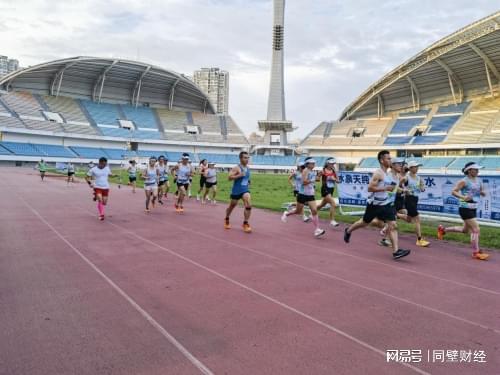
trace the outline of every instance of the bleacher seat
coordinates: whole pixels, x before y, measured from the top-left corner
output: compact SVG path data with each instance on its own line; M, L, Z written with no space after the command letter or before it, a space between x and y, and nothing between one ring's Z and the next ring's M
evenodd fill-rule
M480 156L460 156L462 157L457 157L448 165L448 169L456 169L461 170L464 166L466 163L471 162L478 163L476 164L482 165L482 160L483 162L484 157Z
M65 147L61 145L36 144L33 144L34 147L41 152L41 155L43 155L51 157L59 157L72 158L76 157L76 156L72 151Z
M228 154L206 153L199 153L198 155L200 160L205 159L214 162L218 164L238 164L239 162L239 158L237 154Z
M104 103L98 103L88 100L81 100L81 102L95 122L95 123L99 124L110 125L118 125L119 123L120 115L116 104Z
M379 167L379 163L376 157L367 157L369 158L364 158L359 165L359 167L364 168L377 168Z
M13 153L11 152L7 149L1 145L1 142L0 145L0 155L10 155Z
M481 162L481 165L487 170L493 170L497 171L500 170L500 157L484 157Z
M32 144L28 143L6 142L1 142L0 145L14 154L18 155L31 156L42 156L41 152L36 149Z
M88 124L88 120L85 115L81 110L77 102L73 98L63 97L46 96L42 98L52 111L61 114L64 120L69 123L76 123L82 125Z
M398 118L395 123L390 132L390 134L408 134L413 128L423 122L423 118Z
M420 117L426 117L430 111L430 109L420 109L422 110L411 112L407 112L399 113L398 117Z
M129 105L120 105L127 119L133 121L137 128L142 128L153 129L158 130L158 127L154 113L152 109L147 107L137 107Z
M443 135L435 135L433 136L418 136L414 137L412 144L414 145L419 144L434 144L442 142L445 138L447 136Z
M455 158L454 157L450 157L430 156L432 157L428 157L422 158L422 162L423 164L422 168L429 169L435 169L444 168L448 166Z
M251 155L251 164L258 165L291 166L295 165L295 156L289 156L267 155Z
M399 137L387 137L384 143L384 145L399 145L408 144L411 140L414 137L408 136L401 136Z
M107 158L109 157L105 151L103 149L99 148L88 147L78 146L70 146L69 148L78 155L83 158L97 159L101 157L105 157Z
M458 120L461 116L459 115L454 115L452 116L447 116L433 117L429 123L430 129L427 134L438 133L448 133L449 131Z
M464 102L457 105L452 104L444 106L439 106L438 110L437 111L438 114L451 113L464 113L470 103L471 102Z
M127 151L129 150L123 149L105 148L101 148L110 159L119 160L120 160L127 157Z
M18 115L23 116L29 116L44 120L44 117L42 113L43 109L40 104L32 94L27 92L11 92L7 95L3 95L2 98L6 105L7 104L11 111L15 111Z

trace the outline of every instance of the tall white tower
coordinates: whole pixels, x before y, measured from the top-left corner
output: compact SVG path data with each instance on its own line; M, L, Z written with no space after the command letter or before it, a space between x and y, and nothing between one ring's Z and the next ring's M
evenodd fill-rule
M284 82L284 18L285 0L274 0L273 34L271 74L268 103L267 119L258 122L260 131L265 131L264 142L272 146L287 146L287 133L293 130L291 121L286 121L285 105Z

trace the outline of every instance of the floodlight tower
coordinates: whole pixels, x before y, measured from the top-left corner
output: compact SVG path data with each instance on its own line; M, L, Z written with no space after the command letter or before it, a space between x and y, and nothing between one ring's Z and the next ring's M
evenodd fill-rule
M284 81L284 18L285 0L274 0L273 4L274 8L273 28L272 59L270 85L268 103L267 119L258 122L260 130L265 132L264 138L264 142L272 146L287 146L287 133L293 130L291 121L286 121L285 106Z

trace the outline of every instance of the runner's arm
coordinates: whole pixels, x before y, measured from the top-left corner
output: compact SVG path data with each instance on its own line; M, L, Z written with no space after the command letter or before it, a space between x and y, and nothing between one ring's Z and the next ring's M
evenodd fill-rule
M389 186L382 187L380 188L377 186L380 181L384 179L380 172L376 171L372 177L368 186L368 192L374 192L372 193L379 192L391 191L395 188L394 187L389 185Z
M464 201L471 201L472 199L471 197L465 196L460 193L460 190L465 186L465 182L462 180L457 183L452 191L452 195Z
M228 180L233 181L241 177L243 177L243 173L241 169L237 166L233 167L228 176Z

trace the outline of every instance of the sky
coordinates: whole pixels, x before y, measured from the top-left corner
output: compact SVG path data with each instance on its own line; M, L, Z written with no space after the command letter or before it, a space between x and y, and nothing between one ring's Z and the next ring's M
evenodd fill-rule
M0 54L15 58L24 66L72 56L93 56L131 59L153 64L188 75L200 67L219 67L230 72L230 90L229 113L247 135L257 129L257 121L266 118L268 89L270 74L272 31L272 0L82 0L78 1L40 0L0 0ZM290 138L304 137L322 121L337 119L343 109L375 81L394 68L439 39L472 22L499 10L498 2L494 0L287 0L285 14L285 86L287 119L293 121L298 128Z

